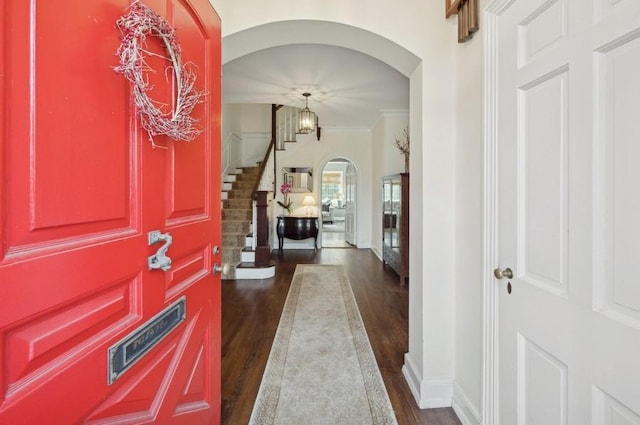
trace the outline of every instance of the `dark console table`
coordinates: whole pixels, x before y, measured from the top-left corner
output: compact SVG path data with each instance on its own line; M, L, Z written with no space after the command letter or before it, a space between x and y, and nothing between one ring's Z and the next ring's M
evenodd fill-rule
M277 216L277 232L279 243L279 253L282 253L284 241L284 238L296 240L301 240L309 238L314 238L314 247L317 251L318 221L318 217L298 216Z

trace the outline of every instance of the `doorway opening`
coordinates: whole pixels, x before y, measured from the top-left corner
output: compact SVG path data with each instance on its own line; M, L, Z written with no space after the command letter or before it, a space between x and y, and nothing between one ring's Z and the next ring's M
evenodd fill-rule
M355 224L356 192L356 170L354 165L350 160L343 158L334 158L327 162L322 171L320 196L321 194L321 215L322 247L329 248L345 248L356 246Z

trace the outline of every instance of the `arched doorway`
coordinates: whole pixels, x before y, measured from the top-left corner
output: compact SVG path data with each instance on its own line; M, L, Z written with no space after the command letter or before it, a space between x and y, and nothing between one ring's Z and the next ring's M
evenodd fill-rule
M348 248L356 245L356 192L357 178L356 167L349 159L341 158L334 158L327 162L322 170L320 194L321 204L321 219L322 223L321 230L322 234L321 243L322 248Z

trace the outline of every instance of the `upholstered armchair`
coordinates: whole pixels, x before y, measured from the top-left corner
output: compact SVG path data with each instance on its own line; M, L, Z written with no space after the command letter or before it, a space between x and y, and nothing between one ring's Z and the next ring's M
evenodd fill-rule
M322 203L322 223L333 223L334 219L333 218L333 213L330 200L328 200Z

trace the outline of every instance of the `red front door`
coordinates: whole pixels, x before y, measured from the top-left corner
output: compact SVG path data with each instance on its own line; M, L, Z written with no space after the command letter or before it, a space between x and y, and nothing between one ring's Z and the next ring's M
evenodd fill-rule
M193 142L176 142L158 135L154 142L167 148L152 148L145 131L141 129L130 98L130 84L115 72L120 35L114 23L128 8L129 0L5 0L0 2L0 267L0 424L150 423L219 424L220 400L220 278L211 274L213 263L220 261L213 248L220 243L220 21L207 0L150 0L145 2L176 28L184 62L192 62L197 68L196 86L208 94L193 112L204 132ZM150 55L152 98L171 104L172 80L165 61ZM172 235L173 242L166 254L173 260L170 270L149 270L148 260L164 243L149 244L148 233L155 230ZM148 50L162 54L164 50L156 37L149 37Z

